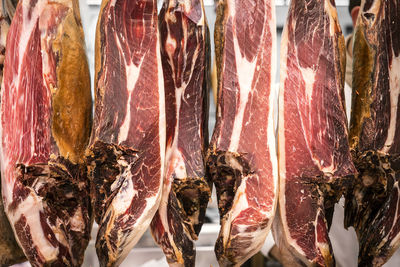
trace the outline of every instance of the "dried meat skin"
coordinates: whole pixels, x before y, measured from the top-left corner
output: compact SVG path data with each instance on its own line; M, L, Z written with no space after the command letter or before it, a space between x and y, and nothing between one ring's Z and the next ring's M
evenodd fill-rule
M272 87L274 74L276 26L274 1L264 0L235 1L227 0L218 2L216 30L215 34L218 77L218 100L216 124L207 155L207 169L216 188L220 216L221 228L215 247L216 256L221 266L238 266L260 250L269 231L274 217L277 200L277 165L273 116L273 103L274 97Z
M336 8L333 1L308 1L306 6L303 1L293 0L290 5L281 45L281 61L278 138L279 184L279 201L278 208L279 214L274 222L273 231L279 248L286 256L289 266L335 266L334 259L328 233L332 218L333 207L348 186L356 171L351 158L348 141L347 121L344 106L344 73L345 60L344 39L338 22Z
M195 253L194 242L197 238L204 220L207 206L211 193L209 181L205 168L205 155L208 143L208 101L210 48L209 47L209 34L202 0L183 1L179 0L165 0L160 13L160 31L161 53L164 77L166 102L166 141L166 171L163 188L162 199L158 210L151 224L151 228L154 239L163 250L169 264L173 266L195 266Z
M359 173L352 188L346 196L345 213L345 227L354 226L360 243L359 258L359 264L363 266L382 266L400 246L400 215L398 211L400 203L399 197L400 149L400 116L399 111L400 73L400 4L396 1L377 1L369 0L363 1L355 30L353 52L353 73L358 74L353 76L353 99L350 126L350 144L354 162Z
M89 139L91 123L91 99L89 71L85 51L84 38L77 1L59 1L55 2L23 0L18 5L8 34L1 99L1 128L2 190L5 210L18 242L32 266L80 266L89 241L92 222L92 212L89 194L89 188L84 161L84 152Z
M164 170L165 142L165 113L164 90L158 34L157 4L155 0L103 0L96 30L95 73L95 106L94 123L87 158L96 222L100 225L96 241L96 250L101 266L116 266L121 263L148 227L158 207L160 201Z

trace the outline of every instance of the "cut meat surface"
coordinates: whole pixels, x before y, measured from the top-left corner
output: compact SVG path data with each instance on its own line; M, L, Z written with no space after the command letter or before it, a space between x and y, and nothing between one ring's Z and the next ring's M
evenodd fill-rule
M393 0L386 1L380 0L365 0L362 4L354 36L355 40L353 50L353 73L357 73L353 78L353 103L350 128L350 145L356 167L359 173L352 188L346 196L345 215L345 225L354 227L358 236L360 246L359 253L359 266L382 266L400 246L400 112L399 104L400 86L400 2Z
M338 201L356 171L352 162L347 138L348 134L346 117L344 107L344 90L345 60L344 39L338 22L336 8L333 1L310 0L306 3L300 0L292 0L289 8L287 22L282 36L279 108L278 145L280 184L278 215L273 227L275 239L289 266L312 266L335 266L328 232L332 217L334 204Z
M216 256L221 266L238 266L260 250L269 231L275 212L277 192L277 165L273 117L273 94L271 89L275 70L274 65L276 53L275 45L276 37L275 6L274 1L266 0L250 0L242 1L227 0L218 2L215 38L218 84L217 120L207 157L207 168L216 187L220 215L221 229L215 247Z
M5 213L1 193L1 180L0 183L0 266L9 265L15 264L26 260L24 255L15 238L11 227ZM15 12L17 1L7 0L9 1L1 1L0 4L0 83L2 82L4 62L6 43L7 34L10 26L11 21Z
M156 0L103 0L97 26L95 60L95 95L96 93L94 124L89 148L87 154L89 173L92 184L95 218L99 226L96 247L101 266L115 266L121 263L148 227L159 205L163 180L165 148L165 108L163 75L159 47L157 9Z
M88 183L86 177L86 168L83 162L85 149L89 138L91 121L91 100L89 71L85 53L83 33L77 1L44 1L22 0L18 6L8 34L1 101L1 115L2 141L1 145L2 189L5 211L18 241L26 256L33 266L81 266L83 259L83 255L89 240L92 222Z
M181 0L166 0L161 10L160 19L161 52L165 84L167 133L166 154L166 170L161 203L151 225L153 237L163 250L168 262L174 266L195 266L195 251L193 242L197 239L205 216L205 212L211 193L209 181L206 176L205 167L205 155L208 142L208 104L209 70L209 34L202 0L185 1Z

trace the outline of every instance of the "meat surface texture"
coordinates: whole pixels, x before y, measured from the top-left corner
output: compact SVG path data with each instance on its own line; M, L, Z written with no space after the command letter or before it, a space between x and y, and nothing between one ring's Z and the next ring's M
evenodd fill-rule
M10 265L24 261L25 257L21 249L17 243L15 239L14 234L5 213L2 199L1 195L1 180L0 183L0 266ZM15 12L17 1L6 0L8 1L1 1L0 4L0 84L3 76L4 61L6 45L6 41L7 35L11 21Z
M355 180L355 184L346 196L345 215L345 225L354 227L358 237L360 246L359 253L359 266L382 266L400 246L400 112L399 103L400 87L400 2L395 0L368 0L363 2L354 35L353 60L353 101L350 126L350 145L355 165L359 173Z
M95 72L95 112L93 129L89 148L87 154L89 173L92 185L96 222L100 225L96 243L96 248L101 266L116 266L121 263L148 227L159 205L163 181L165 149L165 103L163 75L162 71L158 33L157 4L156 0L103 0L96 31Z
M334 1L326 0L292 0L289 9L286 24L282 35L278 138L279 172L280 176L278 214L273 226L275 239L285 259L285 266L335 266L328 233L333 213L333 208L351 181L355 171L349 151L347 122L344 105L344 90L345 60L344 39L339 25Z
M272 89L276 51L275 43L276 37L275 3L269 0L248 0L242 1L226 0L219 2L217 9L217 18L215 36L218 84L217 120L207 156L207 168L216 187L220 217L221 228L215 247L216 256L221 266L239 266L260 250L270 229L274 215L277 201L277 163L273 117L273 103L274 99Z
M89 71L85 53L84 38L79 11L78 1L22 0L17 7L8 35L1 100L1 145L2 189L5 211L19 243L32 266L81 266L83 259L83 255L89 240L92 223L88 181L86 177L86 168L83 162L85 149L89 139L91 120L91 100Z
M158 210L151 224L153 237L163 250L170 265L191 267L195 265L195 251L193 243L197 238L204 220L205 212L211 193L209 181L205 171L205 155L208 143L208 101L210 48L209 47L209 34L202 0L165 0L160 13L160 24L161 54L165 85L166 119L167 134L166 139L166 169L161 202Z

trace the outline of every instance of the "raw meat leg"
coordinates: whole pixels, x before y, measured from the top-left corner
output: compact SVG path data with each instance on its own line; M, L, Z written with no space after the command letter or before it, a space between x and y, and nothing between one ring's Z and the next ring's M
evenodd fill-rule
M82 264L84 252L89 241L92 222L89 188L84 161L84 152L89 139L91 120L91 100L89 71L85 53L84 38L79 11L78 1L20 0L8 34L1 101L1 144L2 190L5 210L16 237L26 256L33 266L78 266Z
M399 186L400 178L400 112L399 104L400 86L400 2L393 0L386 1L378 0L363 1L355 31L353 53L353 103L350 130L350 145L355 164L359 174L352 189L348 193L346 197L345 216L345 225L354 227L358 236L360 245L359 254L359 266L382 266L400 246L400 190Z
M161 203L158 211L153 219L151 226L153 237L163 250L170 265L177 266L195 266L195 251L193 242L197 239L205 216L205 212L211 193L209 182L206 176L204 159L208 142L208 99L209 77L209 34L202 0L166 0L161 10L160 20L161 53L165 83L167 133L166 162L166 170Z
M6 265L10 265L18 263L26 260L24 255L15 238L11 227L5 213L1 193L1 181L0 183L0 266ZM4 59L5 55L6 43L7 34L9 29L10 23L15 12L17 3L15 0L15 3L10 0L6 1L0 1L0 83L1 83L3 75Z
M269 231L275 213L277 186L277 164L273 117L273 98L272 88L276 53L275 46L276 37L275 6L274 1L266 0L247 0L243 1L225 0L218 3L215 36L218 84L218 97L217 120L208 153L207 166L216 187L221 223L221 229L215 247L217 258L221 266L238 266L260 250Z
M95 110L93 130L87 157L92 185L96 221L99 225L96 247L101 266L116 266L121 263L148 227L159 205L163 180L165 148L165 106L163 77L159 47L157 11L157 0L103 0L97 26L95 60Z
M356 171L351 158L347 136L348 136L347 123L344 105L344 93L345 57L344 39L339 25L334 1L326 0L313 0L305 2L301 0L291 0L286 26L282 35L279 110L278 145L280 184L278 215L273 227L275 239L286 261L286 266L335 266L334 259L328 233L333 213L333 207L348 186Z

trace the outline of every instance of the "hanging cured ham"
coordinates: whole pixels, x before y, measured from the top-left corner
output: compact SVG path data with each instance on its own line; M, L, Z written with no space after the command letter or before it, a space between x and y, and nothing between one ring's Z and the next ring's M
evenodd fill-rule
M335 266L332 250L328 235L334 205L347 187L356 171L351 158L347 137L348 133L344 102L345 49L343 36L339 25L334 1L326 0L312 0L306 2L302 0L292 0L289 8L287 22L282 36L279 108L278 144L280 184L278 215L274 227L275 239L288 266Z
M360 245L359 254L359 266L382 266L400 246L400 144L400 116L399 112L400 78L400 2L393 0L367 0L362 2L354 37L353 58L353 102L350 126L350 145L356 167L359 173L352 188L346 196L345 217L345 226L353 226L356 231Z
M208 152L207 166L216 187L220 216L221 228L215 247L216 256L221 266L238 266L260 250L269 231L275 212L277 194L277 165L273 117L273 93L272 88L276 53L275 46L276 36L275 5L273 0L247 0L243 1L223 0L218 3L215 38L218 85L217 121Z
M16 241L11 227L5 213L1 195L1 180L0 182L0 266L6 265L10 265L24 261L25 257L22 251ZM8 1L1 1L0 4L0 84L3 76L4 61L6 46L6 40L11 21L15 12L17 1L6 0Z
M160 25L161 53L165 84L167 140L166 147L166 170L161 203L151 225L152 233L156 241L163 250L168 262L174 266L195 266L195 251L193 242L197 239L205 216L205 212L211 192L205 170L205 155L208 142L208 100L210 51L209 46L209 34L202 0L185 1L181 0L166 0L160 12Z
M81 266L83 259L83 255L89 241L92 222L88 181L86 175L86 168L83 162L85 149L89 138L91 122L91 100L89 71L85 53L84 38L79 11L78 1L59 0L55 1L39 0L22 0L17 7L8 35L1 99L1 126L2 140L1 144L2 190L5 210L16 237L26 256L33 266Z
M163 181L165 149L165 111L164 88L158 33L157 4L156 0L103 0L96 31L95 72L95 111L93 128L88 155L89 174L92 184L95 218L99 226L96 244L97 253L101 266L115 266L121 263L148 227L159 205Z

